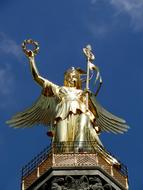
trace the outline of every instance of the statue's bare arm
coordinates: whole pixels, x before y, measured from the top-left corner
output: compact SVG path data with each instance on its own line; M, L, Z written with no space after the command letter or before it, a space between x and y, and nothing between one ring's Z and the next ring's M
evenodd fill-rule
M34 56L30 56L29 59L31 72L34 80L41 86L44 87L45 85L46 79L40 76L40 75L35 63L35 59Z
M59 86L42 77L43 76L40 76L39 72L36 66L34 54L31 50L31 52L29 52L28 56L27 56L29 60L31 72L34 80L44 89L48 89L46 91L48 90L48 91L47 95L58 94ZM45 94L45 90L42 92Z

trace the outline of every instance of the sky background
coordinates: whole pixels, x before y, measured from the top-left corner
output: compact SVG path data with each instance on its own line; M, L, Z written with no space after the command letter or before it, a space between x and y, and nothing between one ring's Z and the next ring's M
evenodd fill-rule
M20 189L21 171L22 167L49 144L49 140L46 135L47 129L41 126L30 129L13 129L4 124L12 115L32 105L40 94L41 90L39 86L33 81L29 68L28 60L24 55L21 49L21 44L23 40L31 38L39 42L40 46L40 52L36 57L36 62L40 72L43 77L47 78L57 84L63 85L63 75L65 70L72 66L86 68L85 58L81 49L90 43L96 56L95 64L99 66L103 80L103 85L98 97L101 104L112 113L125 119L130 126L130 130L124 135L114 135L106 133L101 135L102 142L108 150L118 157L124 164L128 166L130 190L143 190L143 177L142 173L143 167L143 130L142 123L143 115L142 111L143 107L143 14L143 0L59 0L43 0L39 1L31 0L0 0L0 114L0 166L1 170L0 175L0 189L5 190L15 190Z

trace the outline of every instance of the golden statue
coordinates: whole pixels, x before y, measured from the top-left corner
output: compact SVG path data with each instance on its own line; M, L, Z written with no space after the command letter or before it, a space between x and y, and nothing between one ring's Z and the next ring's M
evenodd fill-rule
M35 56L38 52L39 48L38 43L32 40L25 40L22 46L25 54L29 60L31 71L34 79L42 88L42 92L40 96L36 102L29 108L24 111L19 113L12 117L12 119L7 122L10 126L17 128L26 127L31 127L40 124L42 124L50 127L51 131L49 134L52 135L52 141L55 142L62 143L71 142L71 144L76 143L76 147L82 150L83 146L83 142L90 146L95 142L101 147L103 146L99 138L99 134L104 131L106 132L119 133L123 133L128 130L128 127L125 120L122 119L113 115L107 111L97 102L96 98L102 83L102 79L98 67L93 64L95 57L93 53L90 45L86 46L83 51L87 59L87 72L84 72L82 69L73 67L65 72L64 81L64 85L62 86L57 85L46 79L41 77L36 66L35 61ZM98 82L98 86L96 92L92 93L89 89L90 74L94 69L96 72L96 82ZM32 43L36 48L33 50L27 50L27 45ZM86 81L86 86L85 90L81 89L83 88L82 84ZM86 75L86 80L82 77Z

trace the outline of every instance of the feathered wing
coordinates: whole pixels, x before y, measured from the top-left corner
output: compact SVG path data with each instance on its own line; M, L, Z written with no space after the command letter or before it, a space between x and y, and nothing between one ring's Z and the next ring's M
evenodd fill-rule
M31 127L35 125L41 124L45 125L49 125L53 122L55 114L56 114L56 107L58 100L56 96L53 96L47 97L43 95L41 95L35 103L29 108L22 112L20 112L15 115L9 120L6 123L10 125L12 127L18 128L23 127Z
M92 105L90 105L96 114L96 125L100 127L101 131L111 132L115 134L120 133L122 134L123 133L127 131L129 127L124 119L122 119L112 114L106 110L99 104L94 95L95 94L91 94L89 99L90 101L88 102Z

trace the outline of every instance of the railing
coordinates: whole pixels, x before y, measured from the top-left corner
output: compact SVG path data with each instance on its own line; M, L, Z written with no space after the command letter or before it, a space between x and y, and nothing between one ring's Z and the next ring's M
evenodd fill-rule
M22 177L24 177L28 175L34 170L38 167L38 165L46 159L47 159L48 155L50 154L52 150L51 146L49 146L47 147L36 156L22 168Z
M41 152L36 156L27 164L22 168L22 178L27 176L33 171L43 162L52 154L84 154L99 154L108 159L114 158L117 162L119 164L113 164L113 165L122 175L127 176L127 167L123 164L104 148L100 146L95 142L89 142L85 141L87 142L68 142L58 143L54 143L50 146L47 147Z

